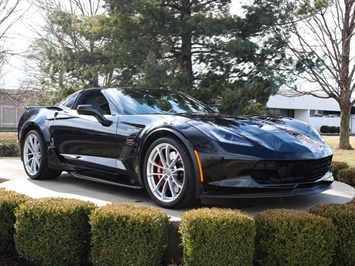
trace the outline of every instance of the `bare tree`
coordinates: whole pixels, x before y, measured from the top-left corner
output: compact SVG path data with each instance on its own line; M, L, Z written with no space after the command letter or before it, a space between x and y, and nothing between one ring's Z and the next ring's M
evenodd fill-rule
M6 40L7 35L6 35L10 28L18 21L20 17L15 13L15 11L19 4L21 0L0 0L0 71L4 64L5 64L5 60L7 52L4 47L4 44Z
M351 98L355 88L354 72L355 74L355 0L341 0L307 1L299 0L300 7L299 11L303 12L304 18L296 23L294 21L294 41L290 43L289 47L297 62L295 72L297 76L307 81L309 85L306 92L303 90L302 92L322 98L333 98L338 102L341 112L339 149L352 149L350 144L349 133L351 110L355 103L355 99ZM298 86L297 90L301 90Z

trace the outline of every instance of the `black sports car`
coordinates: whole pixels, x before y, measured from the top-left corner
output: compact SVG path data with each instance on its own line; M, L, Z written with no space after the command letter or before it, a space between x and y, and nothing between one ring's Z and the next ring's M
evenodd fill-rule
M18 128L18 136L21 147L21 158L27 175L33 179L57 178L64 170L77 177L137 189L145 188L156 203L164 207L172 208L185 206L199 198L215 198L280 197L318 193L330 188L333 178L330 168L332 157L332 151L315 129L304 123L291 118L271 117L235 117L222 115L202 103L183 93L166 90L119 88L102 89L96 88L79 91L69 96L53 107L28 107L20 120Z

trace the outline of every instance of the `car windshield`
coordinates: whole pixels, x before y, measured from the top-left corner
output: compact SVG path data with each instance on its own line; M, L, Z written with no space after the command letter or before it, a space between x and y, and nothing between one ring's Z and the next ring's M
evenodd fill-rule
M120 110L121 113L126 114L142 114L163 113L167 114L186 113L216 113L216 111L199 101L183 93L175 92L167 90L149 89L131 89L126 88L122 89L110 89L108 90Z

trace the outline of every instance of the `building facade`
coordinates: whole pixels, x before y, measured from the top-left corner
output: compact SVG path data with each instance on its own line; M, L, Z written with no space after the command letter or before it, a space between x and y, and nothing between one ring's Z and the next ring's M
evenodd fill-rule
M21 116L24 111L26 103L26 98L27 100L31 93L27 92L14 90L0 90L0 128L16 128L19 120Z
M340 127L340 109L338 103L333 98L325 99L319 98L309 95L302 95L293 93L287 90L281 90L279 94L271 96L267 104L268 110L276 115L291 117L305 122L311 125L320 131L321 126L325 125L328 126L333 126ZM350 121L350 132L355 134L355 109L353 106Z

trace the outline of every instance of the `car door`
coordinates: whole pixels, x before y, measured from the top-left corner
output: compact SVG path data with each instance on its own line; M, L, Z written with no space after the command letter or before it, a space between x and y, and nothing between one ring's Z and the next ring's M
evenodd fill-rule
M88 115L79 115L76 110L59 111L55 116L53 123L50 128L52 145L53 144L61 156L71 163L77 166L81 166L93 169L109 170L110 168L114 169L116 166L116 161L120 153L116 134L118 117L116 116L107 115L106 119L112 122L110 126L103 126L94 116Z
M117 172L117 167L121 167L120 160L120 156L125 138L133 129L129 127L117 128L118 121L119 117L116 115L112 115L106 98L97 90L92 90L92 93L88 92L85 96L75 108L75 110L69 108L55 113L52 125L50 126L51 141L60 155L66 160L78 168L77 169L98 171ZM80 112L82 106L86 110L90 110L90 112ZM92 110L96 110L100 115L94 116ZM105 123L101 122L104 118Z

